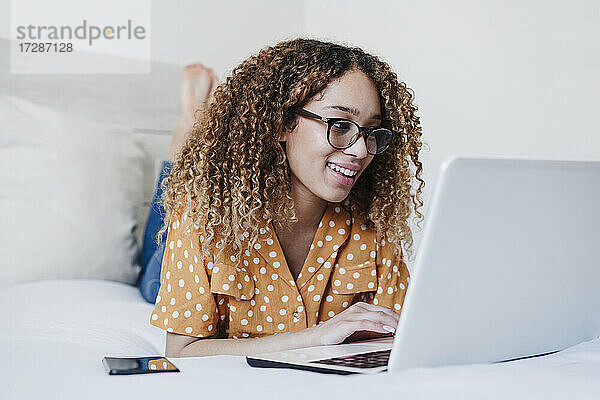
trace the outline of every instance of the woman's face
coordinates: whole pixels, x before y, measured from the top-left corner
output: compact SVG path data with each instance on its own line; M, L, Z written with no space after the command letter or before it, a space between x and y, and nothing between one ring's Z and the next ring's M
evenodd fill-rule
M299 115L297 125L293 131L284 133L283 139L286 143L286 151L292 175L292 188L294 196L301 196L303 201L317 201L340 202L346 198L355 182L373 159L373 155L368 154L364 138L357 140L351 147L341 150L334 149L327 141L327 123ZM323 92L309 101L303 108L325 118L343 118L351 120L364 127L377 127L381 124L379 95L375 85L362 71L352 70L329 84Z

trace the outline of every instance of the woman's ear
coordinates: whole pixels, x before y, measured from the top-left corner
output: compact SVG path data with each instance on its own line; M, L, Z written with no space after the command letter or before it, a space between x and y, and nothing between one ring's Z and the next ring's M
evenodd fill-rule
M286 142L295 129L297 125L297 120L293 120L290 124L286 125L284 125L281 134L280 132L279 141L282 142Z
M279 142L287 142L289 134L291 133L289 130L284 128L280 134L279 137Z

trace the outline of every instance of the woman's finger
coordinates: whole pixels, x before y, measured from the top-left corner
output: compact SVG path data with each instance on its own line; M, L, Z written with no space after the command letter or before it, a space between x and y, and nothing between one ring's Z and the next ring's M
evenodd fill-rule
M378 311L383 312L388 315L392 317L397 321L399 320L399 314L397 313L393 310L391 308L382 306L374 305L367 303L363 302L362 302L355 303L356 306L368 311Z
M346 321L354 321L366 319L385 325L391 326L394 328L397 326L398 320L389 314L378 311L364 311L356 313L347 315L344 319Z
M391 327L387 324L373 321L369 319L364 318L353 321L346 322L346 328L350 328L352 334L353 333L359 331L372 331L386 334L391 332L390 328L396 329L395 327Z

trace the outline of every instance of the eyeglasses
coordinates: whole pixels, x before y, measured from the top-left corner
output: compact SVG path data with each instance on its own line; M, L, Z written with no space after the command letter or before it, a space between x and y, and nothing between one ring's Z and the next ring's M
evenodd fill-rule
M294 110L297 115L322 121L328 124L327 137L329 144L336 149L342 150L350 147L362 136L364 136L367 152L372 155L379 154L386 150L389 146L397 132L384 128L370 128L362 127L353 121L343 118L325 118L302 108Z

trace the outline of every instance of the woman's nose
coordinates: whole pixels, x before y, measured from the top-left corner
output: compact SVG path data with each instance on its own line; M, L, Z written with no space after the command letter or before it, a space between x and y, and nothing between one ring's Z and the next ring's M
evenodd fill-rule
M361 159L367 157L368 155L367 147L364 135L361 132L361 135L355 143L351 146L343 150L344 154L352 155L357 158Z

